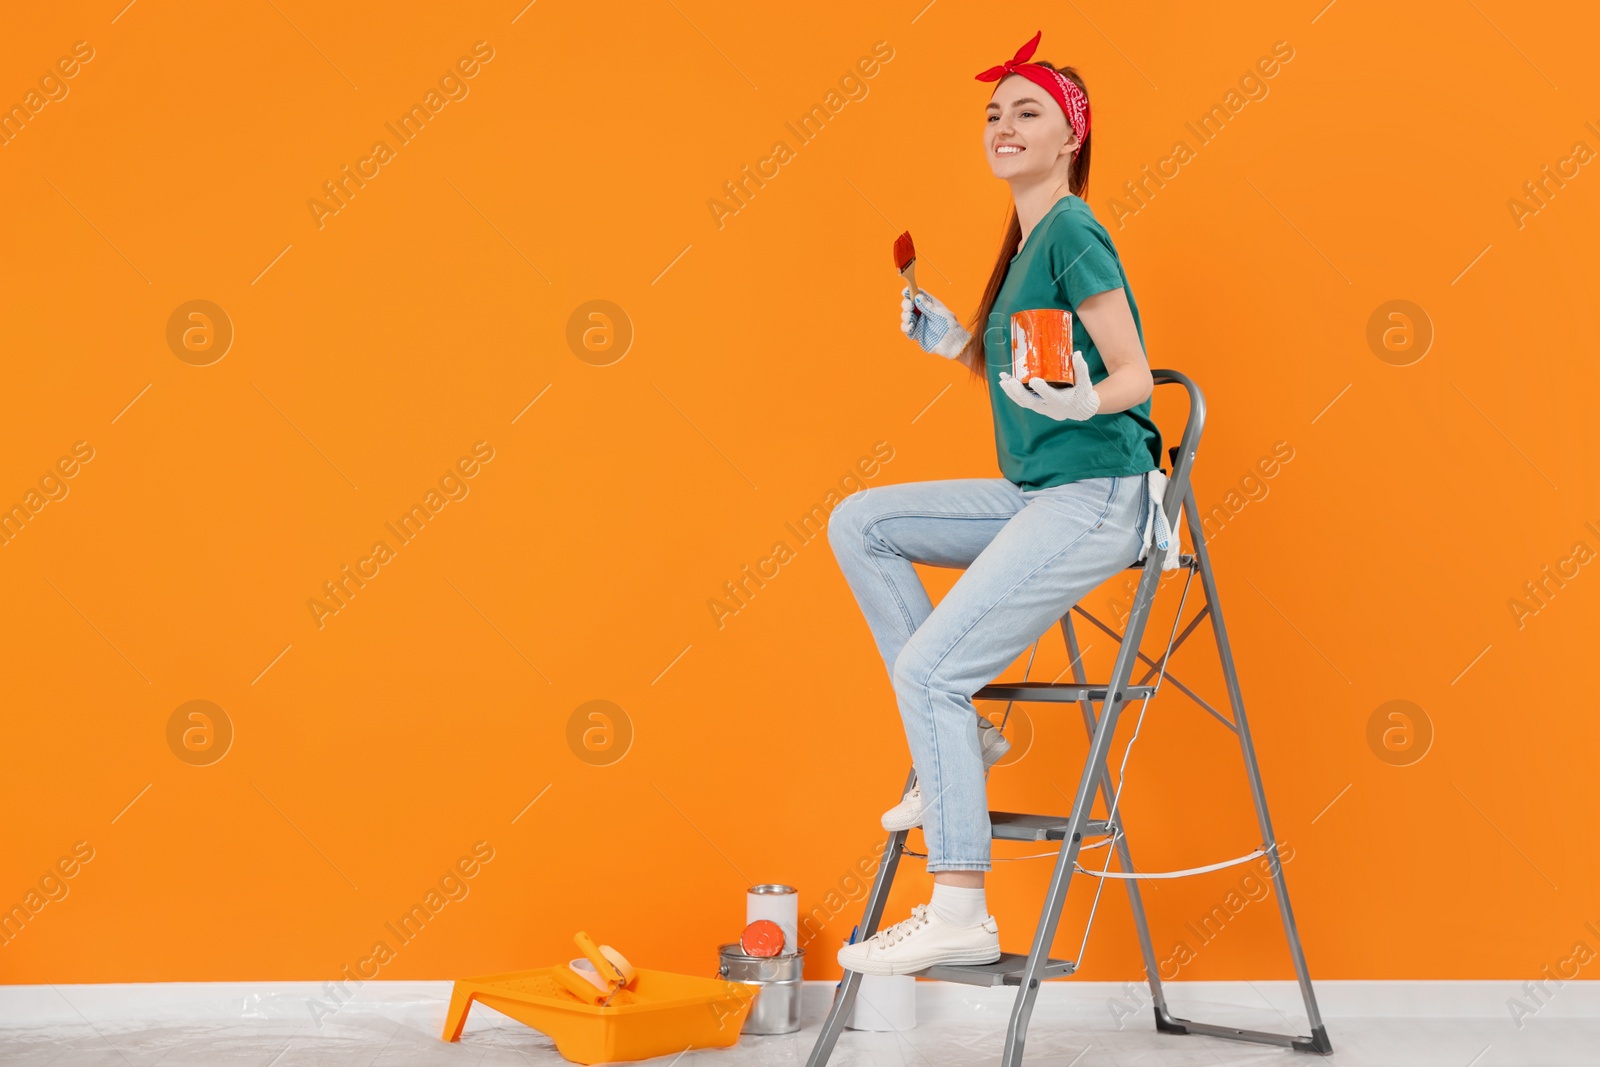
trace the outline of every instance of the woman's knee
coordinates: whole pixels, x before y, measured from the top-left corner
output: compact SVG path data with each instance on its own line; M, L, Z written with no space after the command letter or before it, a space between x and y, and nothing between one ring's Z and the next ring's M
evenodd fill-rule
M867 503L872 491L868 489L850 494L834 507L828 518L827 533L830 546L836 555L843 551L860 550L874 517Z
M934 691L942 688L942 680L937 669L916 649L914 639L906 642L897 655L891 673L894 686L897 692L904 693Z

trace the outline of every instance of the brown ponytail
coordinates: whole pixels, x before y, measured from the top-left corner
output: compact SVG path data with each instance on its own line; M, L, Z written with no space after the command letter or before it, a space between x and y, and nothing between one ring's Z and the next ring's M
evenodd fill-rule
M1007 219L999 253L973 319L968 326L971 339L958 358L972 373L972 379L987 382L983 336L998 292L1003 282L1012 258L1017 252L1021 242L1020 225L1013 206L1007 208ZM1069 171L1068 186L1072 194L1085 198L1089 179L1093 132L1092 127L1086 134ZM1073 67L1057 67L1036 57L1032 62L1056 71L1071 80L1088 97L1087 89L1081 75Z

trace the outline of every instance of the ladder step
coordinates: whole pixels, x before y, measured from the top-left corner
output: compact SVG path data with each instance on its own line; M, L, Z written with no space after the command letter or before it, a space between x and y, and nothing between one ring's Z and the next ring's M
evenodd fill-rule
M1179 567L1192 569L1197 567L1197 558L1193 555L1185 553L1180 553L1179 558ZM1136 560L1126 569L1143 569L1145 565L1146 560Z
M1061 816L995 811L989 811L992 839L1023 841L1063 841L1071 816ZM1090 820L1084 831L1085 838L1108 836L1111 832L1108 823L1102 820Z
M972 698L976 700L992 700L1071 703L1085 699L1104 702L1109 688L1105 685L1024 681L991 684L982 688ZM1123 690L1123 703L1140 700L1152 695L1156 688L1152 686L1132 685Z
M915 973L917 977L982 986L1020 985L1029 960L1026 954L1002 953L1000 959L993 963L973 965L939 964ZM1076 967L1076 962L1051 958L1047 961L1042 978L1057 978L1072 974Z

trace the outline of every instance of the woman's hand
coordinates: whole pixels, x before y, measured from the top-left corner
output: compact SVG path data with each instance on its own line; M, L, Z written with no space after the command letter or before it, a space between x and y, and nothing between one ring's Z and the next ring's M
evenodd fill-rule
M1090 372L1081 351L1073 351L1072 360L1074 385L1058 387L1036 378L1024 383L1003 370L999 375L1000 385L1009 398L1020 406L1040 413L1058 421L1065 420L1084 421L1096 414L1100 405L1100 398L1090 381Z
M918 290L914 308L908 287L902 289L901 314L901 330L925 351L950 359L957 358L971 339L954 314L937 299L925 290Z

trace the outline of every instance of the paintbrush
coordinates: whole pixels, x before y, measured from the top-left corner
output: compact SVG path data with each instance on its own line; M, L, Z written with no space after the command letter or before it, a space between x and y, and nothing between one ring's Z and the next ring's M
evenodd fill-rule
M906 231L896 239L894 246L894 258L896 268L910 289L910 298L913 302L913 314L921 314L914 302L918 292L914 277L915 251L910 231Z

